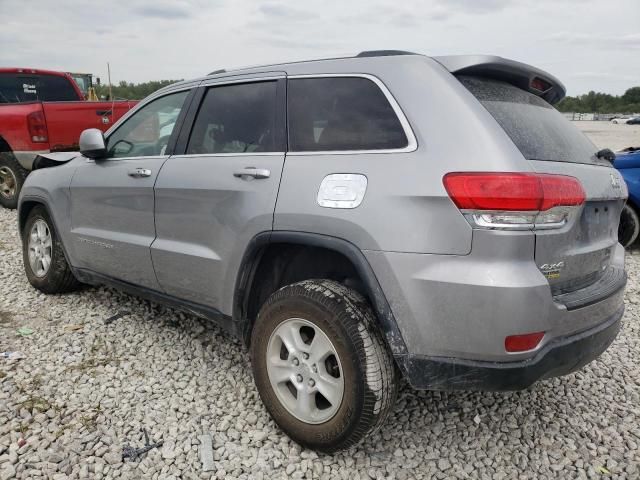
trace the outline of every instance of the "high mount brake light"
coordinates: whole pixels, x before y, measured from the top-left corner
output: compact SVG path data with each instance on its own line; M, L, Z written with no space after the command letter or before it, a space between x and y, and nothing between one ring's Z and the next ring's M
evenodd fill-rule
M542 79L538 77L535 77L531 82L530 84L531 88L540 92L546 92L551 88L551 84Z
M572 176L528 173L457 172L445 175L443 182L448 194L456 205L475 226L489 228L521 229L561 227L566 221L569 208L582 205L585 200L585 193L579 181Z
M28 126L29 134L33 143L46 143L48 140L48 133L45 118L43 112L39 111L31 113L27 115L27 122Z

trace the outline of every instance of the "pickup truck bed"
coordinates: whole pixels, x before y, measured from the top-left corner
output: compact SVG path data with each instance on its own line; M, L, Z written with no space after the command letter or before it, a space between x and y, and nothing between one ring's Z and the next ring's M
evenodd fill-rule
M4 148L12 153L23 168L30 170L36 155L42 153L77 150L80 133L86 128L98 128L104 131L135 105L137 101L98 102L73 101L69 102L35 102L15 104L0 104L0 143L4 142L9 148Z

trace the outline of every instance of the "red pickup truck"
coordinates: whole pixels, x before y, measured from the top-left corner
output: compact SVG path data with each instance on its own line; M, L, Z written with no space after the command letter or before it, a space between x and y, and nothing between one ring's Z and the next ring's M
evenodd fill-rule
M108 101L102 102L86 101L82 92L71 76L67 73L35 69L3 68L0 72L0 205L9 208L15 208L20 190L36 156L42 153L77 150L80 132L88 128L98 128L104 131L135 105L138 101Z

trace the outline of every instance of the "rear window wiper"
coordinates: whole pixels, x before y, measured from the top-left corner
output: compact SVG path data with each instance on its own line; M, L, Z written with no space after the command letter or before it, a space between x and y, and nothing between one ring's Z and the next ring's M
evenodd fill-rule
M613 164L616 158L616 154L610 149L609 148L605 148L600 150L594 155L599 159L603 159Z

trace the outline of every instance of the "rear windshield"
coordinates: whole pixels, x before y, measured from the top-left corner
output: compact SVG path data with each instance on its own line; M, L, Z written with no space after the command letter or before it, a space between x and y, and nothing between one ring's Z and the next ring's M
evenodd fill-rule
M458 76L461 82L484 106L508 135L526 159L537 160L597 164L603 164L595 156L597 149L588 138L558 111L540 97L507 83L491 79L469 76Z
M78 95L68 78L62 76L29 74L14 74L0 73L0 103L22 103L36 101L70 101L79 100Z

